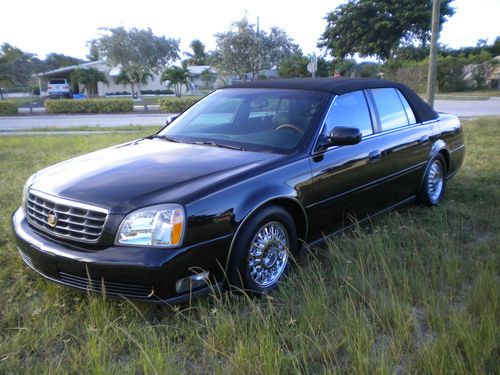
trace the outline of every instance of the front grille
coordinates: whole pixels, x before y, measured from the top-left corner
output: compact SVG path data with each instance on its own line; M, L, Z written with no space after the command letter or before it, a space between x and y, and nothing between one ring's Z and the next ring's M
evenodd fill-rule
M83 289L95 292L118 295L134 298L148 298L152 297L154 293L152 287L143 285L129 284L104 280L98 280L74 275L62 272L58 272L61 282L77 288Z
M51 196L37 191L29 191L27 199L26 209L28 221L36 227L54 236L83 242L94 243L98 241L103 231L108 212L106 209ZM52 226L49 222L49 215L51 218Z

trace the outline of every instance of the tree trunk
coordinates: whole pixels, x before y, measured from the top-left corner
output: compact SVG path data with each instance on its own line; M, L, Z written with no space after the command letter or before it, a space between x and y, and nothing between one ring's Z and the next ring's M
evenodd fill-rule
M142 84L142 76L138 82L137 81L138 93L139 98L143 103L144 107L144 111L147 112L148 112L148 108L147 103L144 99L143 97L140 89Z
M131 90L132 98L134 98L135 92L135 86L133 82L129 83L131 84Z
M433 0L432 25L432 29L430 49L430 55L428 76L427 89L427 102L433 109L434 105L434 100L436 84L437 66L437 43L439 35L440 6L441 0Z

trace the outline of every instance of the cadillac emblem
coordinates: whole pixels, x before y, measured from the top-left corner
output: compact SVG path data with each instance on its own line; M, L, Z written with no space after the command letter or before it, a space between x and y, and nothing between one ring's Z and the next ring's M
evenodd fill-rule
M57 218L56 214L52 211L50 211L47 216L47 222L51 227L55 227L57 224Z

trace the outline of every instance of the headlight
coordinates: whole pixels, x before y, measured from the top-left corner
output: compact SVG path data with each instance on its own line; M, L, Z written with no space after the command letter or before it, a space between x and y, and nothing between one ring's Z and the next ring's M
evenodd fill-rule
M140 246L165 247L172 247L180 245L183 235L185 225L184 210L180 205L170 204L153 206L140 209L128 215L121 223L116 239L116 243L121 245Z
M36 173L29 177L24 185L22 192L22 198L21 207L24 212L26 209L27 197L28 191L30 187L33 183L36 175Z

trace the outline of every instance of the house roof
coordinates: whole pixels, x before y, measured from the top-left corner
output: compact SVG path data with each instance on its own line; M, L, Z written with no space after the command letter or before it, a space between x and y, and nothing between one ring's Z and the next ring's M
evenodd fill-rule
M214 69L209 65L190 65L192 66L187 66L187 70L192 74L200 74L207 70L214 71Z
M100 60L98 61L93 61L75 65L67 66L48 71L35 74L32 76L38 77L53 76L58 74L62 74L69 73L77 69L83 68L87 68L104 64L104 62Z
M341 95L350 92L365 89L394 87L398 89L405 96L413 110L419 122L432 120L437 118L438 114L419 96L405 85L401 83L387 80L367 78L295 78L291 79L262 80L249 82L239 82L225 88L266 88L295 89L310 90L328 92L337 95Z

